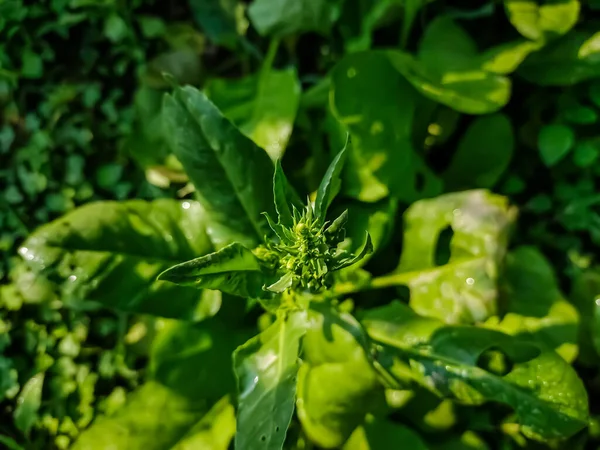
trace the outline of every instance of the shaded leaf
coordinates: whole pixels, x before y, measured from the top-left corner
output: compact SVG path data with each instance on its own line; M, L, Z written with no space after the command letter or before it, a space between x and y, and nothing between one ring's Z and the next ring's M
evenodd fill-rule
M233 408L225 397L235 389L235 380L231 365L231 352L249 336L246 330L233 331L223 324L220 318L211 318L199 324L193 324L175 321L166 321L153 342L150 361L149 380L129 395L126 404L112 415L98 417L92 426L81 434L72 448L76 450L187 450L197 439L210 450L227 450L234 431Z
M577 309L581 320L578 329L578 338L579 350L578 361L587 366L595 366L600 359L600 275L596 269L591 269L585 271L577 276L574 280L571 292L569 298Z
M255 298L261 294L264 279L259 261L250 250L238 243L233 243L215 252L171 267L160 274L158 279L186 286L192 286L202 289L215 289L229 294Z
M163 116L166 137L173 152L182 163L195 187L198 198L210 218L207 229L212 240L218 248L236 241L251 246L258 244L264 236L271 233L262 212L274 215L271 179L273 166L266 153L234 127L207 98L202 92L190 86L176 89L172 95L165 95L163 103Z
M600 77L600 60L595 53L588 53L582 50L594 35L593 31L574 30L567 35L548 44L539 51L531 54L519 68L517 73L530 82L544 86L566 86L576 84L588 80ZM588 56L580 55L581 52Z
M170 317L190 319L199 318L196 311L201 301L200 292L156 280L157 275L173 264L210 252L213 248L205 231L205 213L197 202L162 199L150 202L139 200L133 200L119 203L110 201L87 204L50 223L39 228L24 242L19 252L26 262L35 270L61 282L62 297L68 302L95 301L114 308ZM164 299L177 299L170 302Z
M540 131L538 138L538 146L542 161L549 167L554 165L564 158L573 147L575 140L575 135L572 129L565 125L553 124L544 126Z
M336 256L336 262L331 270L340 270L347 267L351 266L360 261L373 252L373 246L370 235L367 231L365 241L362 247L356 255L348 254L347 256L345 251L340 254Z
M330 95L331 108L338 121L347 128L352 138L351 145L348 149L348 159L344 173L344 193L362 201L373 202L390 195L405 201L414 201L422 196L437 195L440 187L434 175L424 165L414 150L411 141L417 94L413 88L392 65L383 51L369 51L346 56L333 70ZM421 174L425 177L424 189L417 189L417 174Z
M208 38L217 44L231 48L236 46L239 38L238 21L237 17L240 6L238 0L189 0L190 8L193 14L195 20L206 34Z
M282 157L292 132L293 126L299 106L301 89L297 74L294 69L261 71L257 74L234 80L228 79L211 79L206 86L206 92L210 99L221 109L222 113L238 127L240 131L253 140L257 145L266 150L273 161Z
M342 450L388 450L391 443L412 450L430 450L430 447L425 444L418 434L409 428L403 425L380 419L371 419L355 431L342 448Z
M375 340L385 345L380 358L392 374L402 367L409 370L416 382L446 397L456 398L461 403L477 405L490 401L506 404L514 409L516 423L520 424L520 430L529 437L542 440L567 438L587 426L588 417L587 394L582 382L572 368L553 351L540 349L511 336L492 330L477 327L436 325L432 322L428 330L419 325L420 334L418 338L405 328L414 320L421 325L421 319L406 306L397 301L387 306L369 311L363 322L370 336ZM491 348L500 351L514 364L506 374L496 374L477 365L482 354ZM387 359L392 353L396 365L392 367Z
M28 380L24 385L16 401L17 405L13 414L15 426L26 435L29 435L30 430L34 424L38 421L38 411L41 405L42 390L44 382L45 373L38 373Z
M238 402L237 433L235 437L235 448L247 450L260 449L281 450L293 414L296 391L296 379L299 367L298 360L301 338L306 333L307 322L306 311L293 311L279 317L270 327L241 346L234 353L234 368L238 381Z
M458 148L449 166L444 173L444 178L447 188L452 191L464 188L490 188L494 186L508 167L514 151L515 141L512 126L507 116L501 113L479 117L472 122L459 143Z
M342 1L316 0L254 0L248 9L248 14L253 25L261 35L282 36L293 34L304 31L314 31L326 33L338 17Z

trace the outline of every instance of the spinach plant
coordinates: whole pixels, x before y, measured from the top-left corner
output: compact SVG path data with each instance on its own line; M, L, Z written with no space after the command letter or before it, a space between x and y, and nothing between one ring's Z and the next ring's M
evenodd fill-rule
M277 161L274 165L267 153L234 127L203 93L192 87L178 87L165 96L162 110L166 140L196 188L196 200L101 202L85 206L35 231L19 250L33 269L60 284L63 297L80 307L94 301L117 309L162 316L152 347L146 382L130 396L124 407L100 419L78 438L73 448L174 449L197 448L227 449L233 439L236 449L300 449L315 444L323 448L387 448L393 441L414 448L431 448L420 432L415 417L399 421L409 400L455 411L495 411L472 425L476 430L499 429L512 441L558 443L573 436L588 424L587 390L569 363L575 357L567 342L577 343L577 331L570 329L578 316L552 289L539 305L557 313L540 314L526 307L527 284L518 276L539 277L540 285L557 286L551 274L535 272L541 256L524 248L516 260L507 251L508 233L516 213L503 197L481 190L454 193L414 203L405 214L403 253L397 268L378 277L364 264L385 247L379 222L361 222L335 198L342 188L344 163L352 141L333 157L314 196L303 203ZM454 231L446 261L436 261L437 241L447 226ZM404 303L399 286L407 286L411 297ZM523 257L536 263L518 267ZM558 339L557 328L570 330Z

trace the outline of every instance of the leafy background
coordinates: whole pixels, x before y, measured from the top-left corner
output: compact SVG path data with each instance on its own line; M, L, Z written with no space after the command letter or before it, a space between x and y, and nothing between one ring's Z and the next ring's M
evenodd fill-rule
M368 263L369 272L380 276L384 294L361 293L352 297L359 310L403 297L419 314L455 324L481 324L548 345L575 367L586 388L592 415L590 426L557 448L598 448L600 432L596 421L600 340L596 297L600 292L600 275L595 267L600 236L600 198L597 193L600 138L596 132L600 111L600 5L597 1L289 0L192 0L188 2L69 0L40 2L0 1L0 229L0 443L9 448L101 448L115 442L128 448L227 448L232 437L233 409L226 397L234 385L229 354L268 316L244 315L245 304L210 292L190 294L155 283L153 278L171 263L210 251L192 182L170 150L173 136L164 132L161 114L162 95L175 83L197 86L244 133L274 160L282 156L284 169L299 192L311 194L349 132L353 143L343 176L340 210L345 206L356 220L349 224L350 245L359 248L365 227L371 232L378 253ZM99 288L81 282L87 274L79 272L68 286L35 276L29 265L24 239L41 226L51 241L60 242L58 217L95 200L117 200L131 219L118 230L135 241L144 222L156 223L162 234L152 242L162 259L149 268L136 258L146 242L118 261L121 267L139 271L129 293L148 292L157 298L142 311L110 293L111 277ZM536 448L539 444L518 435L510 425L492 426L502 409L454 408L422 391L405 396L392 388L393 422L369 422L347 439L357 423L350 413L341 424L308 418L324 409L318 402L299 411L305 431L294 422L288 434L298 448L310 448L306 439L351 449L384 448L396 441L409 448L486 449ZM322 362L316 357L301 376L305 383L336 383L335 370L355 370L363 361ZM77 233L87 233L106 243L100 223L115 209L107 203L106 210L81 210ZM150 208L126 199L179 199L185 212L166 224L155 217L170 214L167 203ZM137 440L121 433L118 423L145 430ZM161 302L161 295L187 296L177 305ZM190 238L174 234L181 224L198 234ZM115 259L109 247L103 259L94 262L96 269ZM219 315L198 328L190 322L214 315L221 306ZM167 410L158 423L152 408ZM556 392L571 392L564 381ZM211 369L198 375L197 364ZM348 274L350 286L360 273ZM476 281L464 289L464 279Z

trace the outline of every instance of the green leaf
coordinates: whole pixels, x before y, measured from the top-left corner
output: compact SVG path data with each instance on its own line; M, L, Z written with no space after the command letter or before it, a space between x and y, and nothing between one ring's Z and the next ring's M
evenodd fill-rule
M576 30L563 37L552 42L537 52L532 53L519 68L517 73L530 82L544 86L570 86L591 79L600 77L600 60L595 53L588 51L590 39L594 39L594 32L590 31Z
M212 79L206 86L206 93L228 119L232 121L246 136L250 138L259 146L265 149L271 158L275 160L282 157L291 134L299 105L301 89L297 74L295 69L261 71L257 74L234 80L228 79Z
M367 337L357 321L349 313L339 313L326 306L317 306L317 311L309 311L310 326L304 339L303 357L304 361L298 377L298 396L297 401L298 415L304 431L311 441L324 448L339 448L363 421L368 411L376 405L383 402L383 390L369 361Z
M404 448L412 450L429 450L432 448L425 444L418 434L406 426L383 419L371 419L355 431L342 448L342 450L388 450L391 444Z
M397 203L392 198L388 198L376 203L363 203L355 201L344 204L348 209L346 214L350 219L344 226L345 235L337 238L336 242L346 239L339 247L351 253L355 253L359 252L364 241L365 230L369 233L373 245L374 253L367 255L353 267L361 267L372 258L375 253L386 245L389 241L393 232L397 207ZM336 224L335 220L325 232L330 233L330 229Z
M215 252L171 267L163 272L158 276L158 280L164 280L184 286L193 286L200 289L211 289L238 296L256 298L260 296L264 282L264 278L259 261L250 250L238 243L233 243Z
M60 282L61 296L67 302L95 301L107 306L123 310L141 312L156 315L194 320L202 318L197 311L201 303L201 295L196 291L156 280L157 275L174 264L209 252L213 249L205 230L205 213L197 202L162 199L150 202L139 200L132 200L119 203L108 201L87 204L34 231L18 251L24 259L34 270Z
M208 38L216 44L232 48L236 46L241 31L238 22L240 15L240 10L241 6L237 0L190 0L189 4L195 20L206 34Z
M458 144L458 148L449 166L444 173L444 178L448 190L455 191L464 188L492 188L498 181L508 167L512 157L515 145L515 141L512 126L507 116L500 113L477 118L473 121Z
M431 324L428 329L424 328L420 318L406 306L397 301L387 306L370 311L363 321L370 337L384 345L380 359L393 376L402 366L404 372L408 369L416 382L440 394L454 398L463 404L480 405L488 401L506 404L514 409L515 421L526 436L541 440L561 439L571 436L586 426L588 421L587 392L577 373L562 358L552 351L539 349L516 338L493 330L464 326L447 326ZM506 373L497 373L479 365L482 354L492 349L498 351L513 364ZM413 319L417 324L418 336L411 332ZM388 363L391 355L394 361L393 366Z
M425 32L419 44L417 58L424 66L433 71L440 69L444 71L457 71L474 68L475 62L477 55L477 46L470 36L448 16L441 16L437 17L429 23Z
M577 309L581 320L578 331L578 338L579 350L578 361L587 366L596 366L600 360L600 273L594 268L583 272L574 279L572 289L569 296L570 300Z
M386 52L393 66L423 95L458 111L470 114L482 114L494 112L504 106L509 100L511 88L510 79L481 68L482 62L476 51L476 47L473 39L449 18L442 17L430 22L420 43L417 57L398 51L390 51Z
M173 152L182 163L195 187L200 202L210 218L207 231L218 249L232 242L239 242L251 247L261 242L264 236L271 233L262 212L267 212L274 217L271 177L273 166L266 153L236 129L200 91L190 86L176 89L172 95L165 95L163 106L164 131Z
M235 438L235 445L237 449L251 450L255 449L281 450L293 414L296 391L296 379L299 367L298 360L301 339L306 332L307 324L307 314L303 311L294 311L281 316L266 330L259 335L252 338L234 352L234 368L238 381L238 403L237 432Z
M235 410L228 397L225 397L215 404L211 409L198 423L193 426L183 438L172 447L172 450L191 450L195 449L218 450L229 450L229 445L235 434Z
M554 124L545 126L539 131L538 142L538 146L542 161L549 167L553 166L566 156L573 147L575 140L575 136L572 129L566 125Z
M278 217L278 223L290 227L293 222L293 213L291 207L294 206L299 210L303 209L303 205L295 191L288 181L282 169L280 160L277 160L275 164L275 169L273 183L273 192L275 203L275 207Z
M388 51L388 55L395 68L423 95L458 111L469 114L484 114L494 112L506 105L510 97L511 84L509 79L500 75L478 69L465 70L445 73L440 67L437 72L427 69L410 55L396 51Z
M506 258L502 282L503 301L505 313L500 321L490 319L485 325L490 327L552 349L569 362L573 361L577 354L577 339L579 324L579 315L573 305L568 302L560 291L557 280L552 267L537 248L524 246L509 252Z
M507 75L513 72L517 69L530 53L534 52L543 47L542 43L523 40L517 40L493 47L483 52L478 58L482 69L486 71L502 75Z
M274 283L266 288L268 290L277 293L282 293L292 285L293 281L293 272L288 272L282 276L279 280Z
M548 1L520 0L504 0L504 4L508 18L515 28L525 37L532 40L542 41L554 38L558 36L566 34L577 22L579 16L580 6L579 0L552 0Z
M41 405L42 390L44 382L44 373L38 373L28 380L23 387L16 401L17 405L13 414L15 426L26 435L29 435L30 430L34 424L38 421L38 411Z
M423 165L412 146L411 141L417 94L410 85L392 66L385 53L376 51L347 55L333 70L330 95L331 108L335 116L348 130L352 138L346 169L344 173L344 193L362 201L373 202L392 195L406 201L413 201L422 196L438 194L435 176ZM416 178L421 171L425 176L425 186L422 192L416 189Z
M362 247L359 252L355 255L348 254L347 256L344 251L336 257L336 263L331 270L340 270L347 267L351 266L364 259L367 255L371 254L374 250L370 235L367 230L365 241Z
M339 15L342 1L335 0L254 0L247 10L251 22L260 34L264 36L284 36L301 32L312 31L327 33Z
M348 144L346 143L344 147L334 158L322 179L317 191L314 207L316 217L320 219L321 223L325 222L327 211L332 202L339 192L341 188L341 173L345 160Z
M217 450L227 450L235 429L233 408L225 396L235 390L235 379L231 366L231 352L249 336L246 330L232 330L217 317L195 324L176 321L166 321L153 342L149 370L149 380L128 396L126 404L110 416L99 416L92 426L82 433L72 448L78 450L180 450L194 448Z
M589 167L593 165L598 159L600 155L600 150L595 142L591 141L584 141L582 142L578 142L575 147L573 157L575 165L581 168Z
M373 281L381 286L406 285L410 290L410 305L419 314L434 317L449 323L471 323L483 321L497 312L497 283L499 264L505 255L509 230L515 218L516 211L509 206L506 198L481 190L441 195L434 199L422 200L413 204L404 214L404 243L400 263L395 272ZM448 228L452 233L449 244L449 254L436 255L442 231ZM442 257L447 263L437 265L435 257Z
M104 26L104 35L113 43L117 43L127 37L129 33L129 29L126 23L123 18L116 14L111 14L106 20Z
M7 436L0 435L0 444L4 445L6 449L11 450L26 450L25 448L20 445L13 439Z

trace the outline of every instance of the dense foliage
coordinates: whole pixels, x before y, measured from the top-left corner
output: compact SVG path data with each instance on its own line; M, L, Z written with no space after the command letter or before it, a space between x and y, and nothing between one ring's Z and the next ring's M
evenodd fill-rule
M82 0L32 2L0 1L0 245L3 252L0 293L0 444L10 449L309 449L380 450L394 448L450 450L593 449L600 446L596 399L600 392L600 271L595 268L600 240L598 180L600 92L600 4L592 0L493 0L474 2L435 0L192 0L185 2Z

